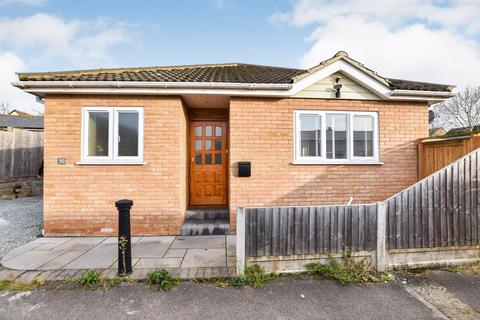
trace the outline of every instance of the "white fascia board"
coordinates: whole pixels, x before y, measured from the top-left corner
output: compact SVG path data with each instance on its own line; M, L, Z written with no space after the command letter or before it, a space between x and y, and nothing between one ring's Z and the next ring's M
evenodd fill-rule
M292 89L289 90L289 94L293 95L299 92L321 80L337 72L342 71L350 77L382 98L387 100L390 95L391 89L375 79L361 71L344 60L339 60L329 65L328 65L309 76L293 84Z

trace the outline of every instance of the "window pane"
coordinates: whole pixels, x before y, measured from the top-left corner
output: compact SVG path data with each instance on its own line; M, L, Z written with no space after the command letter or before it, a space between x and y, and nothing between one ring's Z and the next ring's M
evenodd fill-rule
M215 150L222 150L222 141L220 140L216 140L215 143Z
M205 154L205 164L212 164L212 154Z
M206 126L205 129L205 136L212 136L212 126Z
M373 138L374 128L373 117L369 116L354 116L353 122L353 142L354 156L359 157L373 157Z
M222 154L218 153L216 153L215 156L215 164L221 164L222 162Z
M302 157L310 157L321 156L321 118L319 115L315 115L301 114L300 117L300 149L300 153Z
M137 112L119 112L118 115L118 156L138 156L138 134L139 116Z
M332 114L326 116L326 139L327 159L347 159L347 115L336 115Z
M212 140L205 140L205 150L211 150L212 148Z
M202 150L202 140L195 140L195 150Z
M202 136L202 126L198 126L196 127L195 128L195 136L198 136L196 137Z
M88 156L108 156L109 152L108 148L109 118L109 112L88 112L89 115L88 120Z
M222 127L220 127L216 126L215 129L215 136L220 137L222 136Z
M202 155L200 154L195 154L195 164L199 165L202 164Z

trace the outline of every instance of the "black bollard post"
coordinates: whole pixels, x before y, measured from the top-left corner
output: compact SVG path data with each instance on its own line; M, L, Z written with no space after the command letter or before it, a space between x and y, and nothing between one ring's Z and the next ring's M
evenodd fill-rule
M119 212L118 237L118 269L117 276L126 276L132 273L131 245L130 217L130 210L133 205L133 201L131 200L124 199L116 201L116 206Z

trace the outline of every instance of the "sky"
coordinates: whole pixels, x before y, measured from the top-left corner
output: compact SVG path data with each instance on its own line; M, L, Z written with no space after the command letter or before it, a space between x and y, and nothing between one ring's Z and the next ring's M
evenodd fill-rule
M468 85L480 86L480 0L237 0L193 0L159 1L85 0L79 1L61 0L0 0L0 102L9 103L13 108L33 112L41 112L44 107L31 96L10 85L16 78L15 72L53 71L92 68L126 67L207 63L238 62L305 68L311 67L341 50L347 51L350 56L386 77L453 84L460 90Z

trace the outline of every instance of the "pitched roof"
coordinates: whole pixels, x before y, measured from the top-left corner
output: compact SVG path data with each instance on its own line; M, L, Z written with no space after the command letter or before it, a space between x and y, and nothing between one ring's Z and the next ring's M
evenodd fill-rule
M28 129L44 129L44 116L28 116L6 115L0 115L0 128L5 127L27 128Z
M31 116L31 114L17 109L14 109L7 114L12 115L28 116Z
M128 82L132 81L141 82L185 82L240 83L277 84L287 84L294 83L306 77L316 71L338 60L343 59L347 60L357 68L382 82L391 89L452 92L453 86L449 85L387 78L379 76L375 71L367 68L362 64L348 57L347 53L340 51L334 56L309 69L297 69L271 66L237 63L193 65L167 66L136 68L100 69L35 73L18 73L19 81L109 81Z

